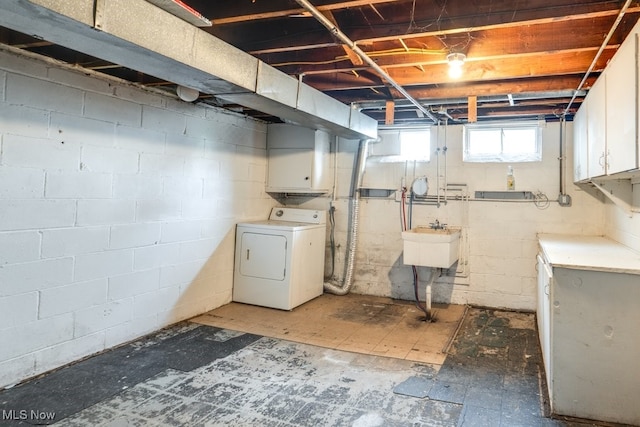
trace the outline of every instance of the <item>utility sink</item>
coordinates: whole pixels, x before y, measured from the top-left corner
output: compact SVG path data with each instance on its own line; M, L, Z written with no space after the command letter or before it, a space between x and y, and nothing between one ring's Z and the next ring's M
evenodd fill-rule
M459 242L461 233L461 229L456 227L450 227L434 229L428 226L418 226L409 230L402 232L402 236L404 244L404 264L430 267L449 268L458 260L459 248Z

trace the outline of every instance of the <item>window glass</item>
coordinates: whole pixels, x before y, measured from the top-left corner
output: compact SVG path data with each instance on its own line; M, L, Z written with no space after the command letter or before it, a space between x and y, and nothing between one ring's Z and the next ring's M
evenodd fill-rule
M428 162L430 159L431 146L430 139L431 134L430 128L426 127L414 128L381 128L379 132L380 141L370 144L369 157L374 157L383 162L398 162L413 161Z
M499 152L501 148L500 143L500 130L484 129L478 129L477 131L469 134L469 141L468 148L469 152L476 155L485 154L489 154Z
M539 124L502 124L491 123L487 124L465 125L463 159L467 162L528 162L541 160L541 130Z
M400 156L405 160L429 161L430 157L430 132L427 130L422 130L410 131L408 130L400 133Z

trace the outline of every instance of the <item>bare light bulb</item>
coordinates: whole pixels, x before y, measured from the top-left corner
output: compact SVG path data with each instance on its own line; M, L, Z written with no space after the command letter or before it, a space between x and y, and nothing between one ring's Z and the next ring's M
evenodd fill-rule
M466 56L461 53L452 53L447 56L447 60L449 65L449 73L448 73L451 78L456 79L461 77L463 73L463 69L462 69Z
M452 66L450 65L448 73L449 77L453 79L457 79L461 77L463 73L462 66Z

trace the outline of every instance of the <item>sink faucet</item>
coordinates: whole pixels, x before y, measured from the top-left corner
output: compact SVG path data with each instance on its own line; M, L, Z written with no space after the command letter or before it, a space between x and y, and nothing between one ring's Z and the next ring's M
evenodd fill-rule
M435 222L429 224L431 229L437 230L444 229L446 229L445 228L447 224L441 224L436 218Z

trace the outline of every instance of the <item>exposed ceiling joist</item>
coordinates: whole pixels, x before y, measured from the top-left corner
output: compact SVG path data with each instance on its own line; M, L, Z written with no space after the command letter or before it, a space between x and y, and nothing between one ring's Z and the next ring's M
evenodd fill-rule
M347 45L343 43L341 46L352 64L358 66L362 66L364 63L361 57L355 52L354 52L352 48ZM329 10L322 12L325 17L331 21L338 28L338 24L333 13Z
M591 20L616 16L619 13L617 9L603 11L577 14L569 16L558 17L506 22L495 24L458 28L442 29L431 31L411 33L399 35L379 36L353 40L357 45L364 46L368 46L377 43L393 41L400 39L406 42L407 40L428 38L481 32L490 33L495 30L516 29L526 28L528 33L531 26L549 25L566 24L557 28L565 28L573 22L583 20ZM255 50L251 50L250 53L256 55L271 54L281 52L287 52L303 50L310 50L326 48L328 44L318 44L309 43L300 45L292 45ZM627 8L627 13L640 13L640 6ZM593 23L587 23L587 25L593 28ZM584 34L574 38L580 39ZM574 34L571 30L567 34ZM560 34L556 33L556 40Z
M301 16L311 17L311 14L307 12L304 8L294 8L290 9L284 9L260 12L248 14L233 16L222 18L217 18L211 19L212 25L221 25L260 20L287 17L303 17ZM317 6L317 9L323 12L330 12L336 10L366 6L374 7L377 4L398 2L402 0L351 0Z
M622 8L628 0L555 0L552 5L546 0L528 0L523 3L510 0L476 0L472 8L463 0L337 0L311 0L311 4L346 34L354 46L347 45L312 19L305 9L293 7L293 0L181 0L213 21L214 25L203 30L257 57L261 61L348 105L394 102L395 122L418 119L415 106L407 111L403 108L402 93L382 80L373 67L361 61L354 48L359 48L421 105L441 105L452 98L468 101L469 96L478 96L478 120L500 117L531 117L540 114L553 118L563 108L571 115L579 106L584 94L576 89L581 83L588 90L634 26L640 15L640 0L632 0L609 41L601 46ZM106 58L75 52L45 40L14 32L0 28L0 43L48 56L142 84L171 88L171 82L123 66ZM462 77L454 81L448 74L446 56L453 51L466 54ZM201 100L241 111L266 120L277 120L257 111L240 107L232 101L202 96ZM458 104L451 115L459 120L466 120L466 106ZM567 92L576 94L575 104L570 105L570 96L552 96ZM383 123L385 119L372 109L365 112ZM481 102L485 96L495 96L503 101ZM523 94L533 95L525 102L519 97ZM601 57L594 61L595 54L601 49ZM18 0L22 2L35 2L51 0ZM509 93L514 98L513 106L508 101Z

